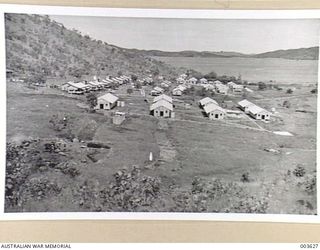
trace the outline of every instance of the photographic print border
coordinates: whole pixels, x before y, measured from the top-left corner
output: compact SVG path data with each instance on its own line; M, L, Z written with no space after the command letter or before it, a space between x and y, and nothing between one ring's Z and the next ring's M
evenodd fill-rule
M197 10L143 9L131 9L80 7L43 6L11 5L1 5L0 16L0 42L1 46L0 51L1 64L0 80L5 83L5 72L4 13L46 14L51 15L84 15L97 16L120 17L172 18L213 19L314 19L312 18L320 19L320 10L216 10ZM90 212L86 213L79 212L71 213L4 213L4 206L5 155L6 127L6 87L0 94L3 119L1 119L0 146L2 169L0 188L0 220L59 220L64 219L77 220L81 219L90 220L180 220L203 220L226 221L249 221L272 222L292 222L319 223L320 219L319 215L299 215L265 214L237 214L207 213L126 213L123 212L119 213ZM319 212L319 195L317 192L317 209ZM318 142L319 136L317 132L317 158L318 160ZM317 115L317 131L319 127L319 118ZM317 100L317 110L319 107L319 100ZM317 190L319 190L319 182L317 182ZM319 172L317 170L317 180L319 176Z

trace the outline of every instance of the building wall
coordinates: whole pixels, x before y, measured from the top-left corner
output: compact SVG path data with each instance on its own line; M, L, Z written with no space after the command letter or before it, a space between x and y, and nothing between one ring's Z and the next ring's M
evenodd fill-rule
M123 124L121 123L125 120L125 116L124 115L122 116L115 115L114 117L113 115L113 121L112 119L113 123L113 124L118 125Z
M178 91L173 91L173 95L177 96L181 96L182 95L182 91L176 90Z
M210 112L209 115L208 114L210 120L220 120L225 118L225 113L221 111L217 110Z
M269 120L270 118L270 114L266 112L259 112L261 113L253 114L250 113L255 119L260 120Z
M109 110L116 106L116 101L115 103L111 103L107 102L104 100L99 100L98 98L97 103L96 109L102 109ZM103 105L103 108L101 108L101 105Z
M158 117L164 117L168 118L171 117L171 111L168 109L164 107L159 107L153 110L153 116Z

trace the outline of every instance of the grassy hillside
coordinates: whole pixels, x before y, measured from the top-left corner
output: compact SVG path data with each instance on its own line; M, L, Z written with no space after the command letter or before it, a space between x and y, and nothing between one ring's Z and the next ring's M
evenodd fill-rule
M79 77L95 75L102 76L106 75L129 74L144 75L148 74L170 76L176 75L176 69L156 60L144 56L140 53L120 48L98 40L94 40L86 35L82 35L78 30L69 30L62 25L52 20L48 16L17 14L5 14L5 20L6 34L7 68L12 69L16 75L22 76L59 77L65 78L72 77Z

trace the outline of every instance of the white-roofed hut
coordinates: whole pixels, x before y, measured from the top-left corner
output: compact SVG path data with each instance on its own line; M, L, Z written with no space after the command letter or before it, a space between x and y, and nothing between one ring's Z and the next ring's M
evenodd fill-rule
M118 97L110 93L108 93L104 95L97 98L97 104L96 109L98 109L109 110L113 108L117 105Z

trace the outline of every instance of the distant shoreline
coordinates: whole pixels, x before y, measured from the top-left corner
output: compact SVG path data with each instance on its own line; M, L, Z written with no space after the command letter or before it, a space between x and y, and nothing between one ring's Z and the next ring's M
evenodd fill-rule
M317 84L318 80L318 60L292 60L280 58L243 58L239 57L219 58L185 57L152 57L155 59L163 62L172 66L195 70L203 74L207 74L213 71L220 76L224 75L238 77L240 74L243 80L250 82L262 82L274 84L289 85L293 84L304 85Z

